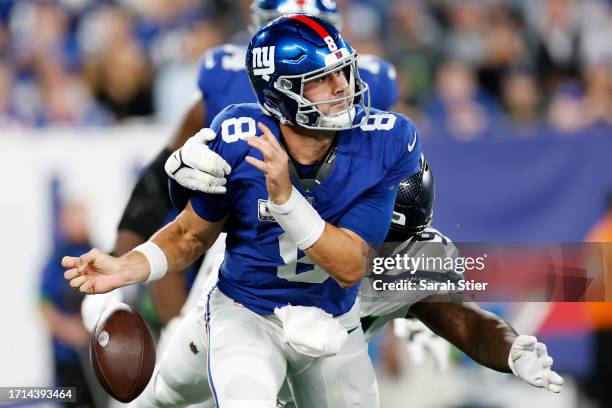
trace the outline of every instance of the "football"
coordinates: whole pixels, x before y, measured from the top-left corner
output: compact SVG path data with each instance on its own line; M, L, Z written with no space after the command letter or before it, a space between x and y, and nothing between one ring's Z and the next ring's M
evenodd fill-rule
M112 397L122 402L129 402L136 398L143 391L151 377L154 369L156 360L155 345L150 328L141 316L128 305L123 303L117 303L106 309L98 321L92 333L90 347L90 358L99 382Z

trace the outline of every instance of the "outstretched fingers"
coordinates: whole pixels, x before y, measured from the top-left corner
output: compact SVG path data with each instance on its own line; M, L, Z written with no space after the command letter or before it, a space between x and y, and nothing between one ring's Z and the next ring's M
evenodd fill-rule
M95 262L95 261L99 254L99 250L95 248L85 254L81 255L78 260L77 266L77 270L81 273L84 272L85 268L91 263Z
M64 272L64 277L66 280L70 280L80 275L80 273L75 267Z
M87 280L87 276L83 275L77 275L77 276L71 279L70 278L69 285L74 288L78 288Z
M267 171L267 164L264 162L251 156L246 156L245 159L248 163L252 165L264 173L268 172Z
M66 268L74 268L77 266L79 258L78 257L64 256L61 261L61 265Z
M283 148L270 129L262 122L258 122L258 127L262 132L262 138L268 141L275 152L280 154L284 154L284 150Z

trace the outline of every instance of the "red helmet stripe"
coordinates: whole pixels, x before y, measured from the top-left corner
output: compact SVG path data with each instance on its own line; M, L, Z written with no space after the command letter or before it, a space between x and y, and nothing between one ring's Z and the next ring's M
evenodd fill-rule
M297 20L305 24L311 28L319 35L324 39L330 35L325 29L325 28L318 23L312 19L304 15L296 14L291 15L287 15L286 17Z

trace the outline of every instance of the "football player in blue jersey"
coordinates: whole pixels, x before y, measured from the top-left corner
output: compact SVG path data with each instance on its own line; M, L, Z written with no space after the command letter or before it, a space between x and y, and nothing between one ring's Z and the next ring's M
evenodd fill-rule
M183 270L212 245L223 227L227 229L227 246L217 285L208 296L207 315L208 347L208 376L215 400L221 406L274 407L282 382L287 378L297 405L318 407L379 406L376 382L359 322L358 285L368 264L365 254L386 236L399 181L419 172L420 141L413 123L403 115L370 109L368 86L359 77L356 53L333 25L316 17L298 14L283 16L257 31L247 50L246 67L258 104L231 105L214 118L210 131L217 135L209 146L231 166L224 197L201 193L194 195L183 212L149 241L118 259L94 250L78 258L66 257L63 262L70 285L88 293L103 293L128 284L156 279L171 271ZM257 128L264 134L256 138Z
M547 353L546 346L532 336L518 335L509 324L494 314L481 310L476 304L459 299L454 301L441 291L433 295L427 291L405 291L400 294L373 290L374 282L381 275L367 275L360 288L360 306L361 324L368 342L390 322L399 318L417 319L482 365L497 371L511 373L531 385L557 393L562 390L563 380L552 368L553 359ZM203 299L184 316L164 355L158 363L153 380L137 400L133 402L133 407L161 407L182 406L208 399L202 407L214 407L214 402L207 387L207 375L202 364L202 357L191 350L205 350L204 327L205 303ZM385 240L394 246L388 256L404 254L411 258L423 257L446 259L458 256L457 250L453 243L439 231L430 226L434 199L434 181L429 165L421 159L421 172L401 181L395 204L390 230ZM420 279L432 281L458 280L459 276L452 270L427 269L424 265ZM279 397L279 407L294 407L288 387L283 387ZM208 273L210 282L204 287L213 287L220 260L211 264ZM388 278L395 273L402 272L390 270L385 273Z
M380 275L368 275L360 288L360 304L361 325L368 341L394 319L415 317L482 365L501 372L511 372L531 385L555 392L561 392L563 379L552 370L552 359L547 355L546 347L531 336L518 335L507 323L495 315L484 311L471 302L450 302L440 292L433 297L426 291L407 291L400 294L372 290L373 282ZM208 383L204 362L206 346L205 332L206 298L208 290L204 289L200 299L181 321L164 353L157 365L152 379L145 390L130 406L135 408L142 407L176 407L202 402L201 407L212 408L215 404ZM445 259L458 256L457 250L450 240L437 230L430 227L434 197L434 179L428 164L421 159L420 172L400 182L399 192L396 198L390 230L385 240L394 246L390 255L405 254L411 258L423 256ZM454 270L438 270L434 268L426 272L435 280L458 279ZM279 407L294 407L290 390L284 385L279 395ZM208 273L210 282L204 286L211 289L214 285L222 257L211 264Z
M197 80L200 96L190 107L169 144L144 171L138 180L125 209L119 224L113 253L120 256L143 242L168 220L173 207L168 195L168 183L163 168L167 158L202 128L210 126L214 117L223 109L231 104L257 101L251 89L244 64L247 47L229 44L209 49L202 58ZM341 18L334 0L253 0L251 7L252 29L260 27L283 14L298 13L307 13L323 18L340 28ZM398 89L394 66L378 57L370 55L360 55L359 72L362 80L370 85L371 105L380 110L391 110L397 101ZM203 191L211 193L224 191L225 176L232 170L225 161L210 157L205 153L197 156L185 155L186 160L193 166L199 164L208 170L204 173L191 172L187 167L174 175L186 186L197 186ZM173 274L152 285L154 301L163 323L178 314L187 296L185 274ZM206 140L203 133L197 137L198 144Z

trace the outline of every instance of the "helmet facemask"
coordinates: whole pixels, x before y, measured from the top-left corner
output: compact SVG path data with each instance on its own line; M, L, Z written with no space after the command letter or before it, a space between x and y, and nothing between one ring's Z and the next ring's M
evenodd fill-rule
M368 120L370 108L370 93L367 84L361 80L357 67L357 57L354 52L332 65L314 71L299 75L283 75L278 77L274 84L274 88L292 99L297 105L294 117L288 117L285 112L274 112L275 116L280 116L281 121L294 124L305 128L321 130L341 130L355 128L360 126ZM339 71L343 71L349 84L348 94L335 99L312 102L304 97L304 86L307 82L316 80ZM318 106L323 105L334 105L340 103L344 105L344 109L334 114L326 114L321 111ZM355 105L360 103L365 113L359 122L353 124L356 114Z

